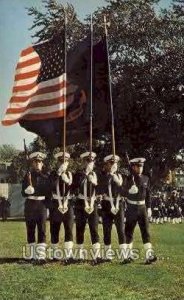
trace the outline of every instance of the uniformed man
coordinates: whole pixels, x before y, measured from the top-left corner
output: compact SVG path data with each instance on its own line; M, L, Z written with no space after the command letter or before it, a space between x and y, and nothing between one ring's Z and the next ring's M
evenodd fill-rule
M65 160L63 152L59 152L55 154L55 159L57 159L57 167L58 169L51 172L50 177L50 181L52 193L52 198L50 210L50 225L51 243L51 247L53 251L53 257L52 255L53 260L58 260L62 258L57 254L59 253L58 248L60 227L63 222L65 232L64 243L64 249L65 257L64 261L66 265L74 262L73 255L73 235L74 213L72 201L71 188L73 180L72 172L68 171L70 155L69 153L65 152Z
M159 224L161 216L161 194L162 193L158 192L153 199L153 201L151 201L151 207L152 213L153 223Z
M166 221L167 223L167 208L166 197L165 193L162 193L161 196L161 224L165 223Z
M181 215L181 222L183 217L184 219L184 196L182 190L180 196L180 201Z
M130 161L131 173L125 181L123 188L123 192L127 199L127 206L126 217L125 230L127 246L132 254L133 236L134 230L137 223L138 222L141 231L142 239L146 253L146 258L145 263L149 264L157 260L157 259L153 251L152 246L150 239L149 228L149 223L148 218L151 217L150 189L150 185L149 178L143 174L143 168L145 160L144 158L135 158ZM131 254L130 256L130 261L132 261Z
M27 232L27 239L29 251L30 253L29 258L33 260L38 264L42 264L46 262L46 225L47 213L46 202L49 195L49 186L48 175L43 172L43 161L46 157L45 153L39 152L34 152L29 156L30 162L30 170L25 176L22 183L22 196L26 197L25 206L25 217ZM35 234L36 228L38 233L37 244L36 241Z
M94 166L96 155L96 153L92 152L86 152L80 155L80 157L82 160L83 167L81 171L76 172L74 182L74 188L76 192L75 212L76 222L76 238L77 246L79 250L79 257L80 261L84 261L86 257L86 252L84 248L84 235L86 223L88 222L89 226L90 233L93 253L93 263L96 264L102 262L100 255L100 247L98 229L99 217L98 212L98 208L96 200L96 196L97 176L94 170Z
M10 203L6 197L2 197L1 203L1 207L2 221L6 221L7 219L10 214L10 208L11 204Z
M173 190L171 193L171 197L169 199L169 205L168 203L169 209L169 216L172 222L172 224L179 223L180 223L181 219L181 214L180 207L178 201L178 194L177 190Z
M102 217L103 231L105 254L107 261L112 261L111 236L113 221L115 225L117 230L119 245L122 256L122 262L127 262L125 257L126 253L126 245L124 227L124 205L123 200L121 194L121 189L123 181L120 172L118 172L118 163L120 159L118 155L109 155L104 158L104 169L99 179L99 192L102 196L101 207L102 205Z

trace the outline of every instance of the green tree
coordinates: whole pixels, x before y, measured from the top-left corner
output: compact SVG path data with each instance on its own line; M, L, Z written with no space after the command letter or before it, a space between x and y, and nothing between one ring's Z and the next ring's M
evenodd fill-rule
M27 8L28 14L33 17L33 24L30 29L36 32L31 36L39 42L53 37L54 36L59 34L63 34L65 19L66 15L67 29L67 47L74 46L75 42L83 39L84 35L84 24L79 20L72 4L63 5L54 0L42 0L43 7L43 11L41 13L37 8L33 7Z
M100 10L95 14L96 23L101 33L100 22L104 13L109 16L111 23L109 30L109 46L111 62L116 126L116 136L118 153L122 154L126 148L132 156L144 155L149 161L149 167L152 166L153 182L166 174L168 170L173 168L177 165L176 156L179 150L183 148L184 126L184 104L182 99L183 89L183 79L184 55L183 38L184 26L183 19L178 17L174 6L167 10L163 10L158 14L155 10L155 5L160 1L128 1L118 1L112 0L107 7Z
M0 160L3 161L12 161L12 160L19 152L20 151L16 149L13 145L8 144L4 144L0 146Z
M26 145L27 151L27 154L24 152L25 151L20 151L13 157L11 165L9 169L10 176L9 177L9 182L14 183L19 183L23 180L22 179L26 173L28 171L30 162L29 161L27 158L27 156L28 153L28 157L32 152L35 152L40 151L47 154L49 151L46 146L45 144L40 137L38 137L34 139L33 142L28 145ZM49 164L52 165L52 160L51 162L48 158L46 161L46 171L50 170L49 169Z
M104 36L103 16L106 15L110 25L108 32L109 51L112 76L112 84L115 119L115 125L117 152L122 156L127 149L130 156L144 155L148 160L148 168L152 168L152 177L154 182L165 176L169 170L177 166L176 154L183 148L184 132L183 72L184 68L184 42L183 1L175 0L169 9L163 9L158 12L155 7L161 1L157 0L108 0L107 5L94 12L93 16L95 40ZM27 13L33 17L33 25L31 29L40 29L33 35L40 41L62 32L64 23L64 6L53 0L43 0L44 9L42 13L34 8L29 8ZM72 5L67 5L66 12L68 20L67 31L67 39L68 47L74 46L77 41L85 37L89 29L89 15L84 22L80 22ZM97 150L104 154L110 146L108 136L104 138L106 147L101 147Z

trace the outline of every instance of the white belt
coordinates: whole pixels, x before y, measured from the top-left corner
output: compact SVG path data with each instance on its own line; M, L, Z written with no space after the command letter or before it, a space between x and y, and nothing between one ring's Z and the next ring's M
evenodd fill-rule
M52 194L52 198L53 200L57 200L61 199L61 200L65 199L66 201L66 197L68 200L72 199L67 196L63 197L65 198L61 197L60 197L56 194Z
M127 201L129 204L138 205L144 205L145 204L145 200L137 201L133 201L129 199L127 199Z
M28 196L27 199L32 200L45 200L45 196Z
M156 208L154 208L152 209L158 211L160 209Z
M90 201L91 200L96 200L96 196L92 196L91 199L88 197L85 198L85 196L81 194L79 194L78 197L79 199L84 200Z
M66 196L62 197L60 192L59 181L59 176L56 183L56 190L57 194L55 194L55 195L57 199L56 199L58 202L58 210L61 212L59 213L65 214L68 210L68 206L69 194ZM62 202L63 199L63 204Z
M111 178L108 184L108 192L109 196L108 197L106 193L104 196L104 198L105 200L110 202L111 208L111 213L115 215L119 212L119 202L121 199L120 195L119 197L118 195L116 199L113 198L112 191L112 185L111 187L112 178ZM114 206L114 200L116 200L116 204Z
M83 200L84 200L85 204L85 210L87 214L91 214L94 210L94 203L96 199L96 197L94 194L91 198L89 197L85 197L85 195L79 194L78 197L78 199ZM87 191L86 186L84 190L85 194L87 194Z
M103 200L107 201L111 201L111 198L107 196L105 196ZM117 200L121 200L121 197L118 196L117 198L112 198L113 201Z

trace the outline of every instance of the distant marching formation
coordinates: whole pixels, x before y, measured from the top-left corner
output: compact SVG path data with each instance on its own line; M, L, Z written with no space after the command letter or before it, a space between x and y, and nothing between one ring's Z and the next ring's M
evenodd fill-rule
M155 195L152 196L151 206L152 212L152 217L150 218L150 222L157 224L162 224L168 222L174 224L178 223L182 223L182 219L184 218L184 196L183 196L181 191L173 190L170 196L163 192L159 192Z

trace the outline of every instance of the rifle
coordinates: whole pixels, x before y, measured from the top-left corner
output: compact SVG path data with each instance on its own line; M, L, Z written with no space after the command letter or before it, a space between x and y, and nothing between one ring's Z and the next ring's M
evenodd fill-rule
M125 156L128 164L129 171L131 176L132 182L132 187L135 186L137 191L138 193L138 189L137 186L135 182L134 175L133 176L132 171L130 163L129 157L127 152L125 152Z
M29 156L26 144L25 139L23 140L24 142L24 151L26 163L27 172L27 176L29 185L33 186L32 185L32 181L30 169Z

